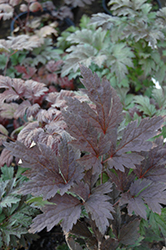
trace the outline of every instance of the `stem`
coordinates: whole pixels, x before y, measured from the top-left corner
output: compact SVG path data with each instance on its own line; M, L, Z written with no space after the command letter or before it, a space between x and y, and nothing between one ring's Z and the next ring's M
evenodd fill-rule
M16 53L18 51L16 51L12 52L12 53L7 55L7 60L4 71L4 76L6 76L6 73L9 61L10 57Z

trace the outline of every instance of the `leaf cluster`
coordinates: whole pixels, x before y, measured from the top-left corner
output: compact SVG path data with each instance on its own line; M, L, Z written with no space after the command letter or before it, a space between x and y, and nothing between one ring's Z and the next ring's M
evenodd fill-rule
M19 168L15 174L13 167L9 167L5 166L1 168L0 189L0 198L1 196L0 203L0 245L1 249L4 247L18 247L22 246L27 247L28 242L32 241L32 239L36 239L37 236L29 234L28 231L29 227L32 222L32 218L40 212L35 208L31 207L25 203L29 196L24 196L17 193L18 188L25 182L25 178L20 174L24 172L24 169ZM17 243L19 238L19 244Z
M88 27L77 29L73 34L69 34L65 39L69 42L66 50L67 54L64 61L64 65L62 69L62 75L69 75L70 78L75 77L80 74L79 67L79 63L91 68L92 72L97 72L100 77L106 76L113 87L129 87L136 92L146 93L149 89L155 87L151 77L153 77L163 85L165 84L165 71L166 67L165 60L165 8L160 9L156 12L152 11L152 5L143 0L141 1L115 1L110 1L111 10L114 16L111 16L104 13L93 14Z
M49 232L55 225L60 223L65 234L69 245L75 244L69 235L70 233L85 237L87 246L91 249L117 249L123 247L127 249L132 249L144 243L145 233L140 233L142 221L149 221L148 210L154 216L159 216L161 221L155 232L159 232L163 221L162 205L166 204L165 166L166 156L165 146L161 137L154 140L149 140L158 134L165 120L160 116L142 119L139 124L137 120L129 123L121 132L120 125L123 119L121 102L119 97L106 79L101 82L99 77L86 67L81 66L82 82L86 89L86 95L81 97L60 93L62 100L60 107L60 111L66 124L60 135L59 139L54 146L41 139L33 137L34 145L26 144L27 137L23 142L18 141L3 144L13 155L21 160L23 168L30 169L23 174L30 179L21 188L19 192L25 195L30 193L36 197L41 196L50 203L41 208L43 213L36 216L30 229L31 233L39 232L46 227ZM56 129L60 130L61 124L56 123ZM146 231L147 223L141 229ZM160 231L160 236L162 239L164 231ZM55 110L56 101L51 105ZM80 218L86 218L81 223ZM51 139L55 142L55 136ZM92 232L88 229L90 225ZM24 132L29 125L24 128Z

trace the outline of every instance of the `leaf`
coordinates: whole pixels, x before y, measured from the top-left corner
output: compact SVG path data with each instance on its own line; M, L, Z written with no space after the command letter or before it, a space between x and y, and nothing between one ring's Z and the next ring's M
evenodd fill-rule
M3 181L9 180L13 178L14 172L14 168L12 167L7 167L7 165L3 166L5 167L1 167L1 173L2 171L1 177Z
M101 168L101 164L98 157L108 151L111 143L111 139L113 136L116 137L116 129L120 122L122 118L121 111L122 113L122 108L119 97L117 96L115 92L110 86L109 82L107 80L103 80L100 84L100 78L95 74L93 75L91 71L83 66L81 66L81 72L83 76L82 82L87 89L87 93L90 99L96 106L96 112L85 102L82 103L75 99L67 98L68 103L68 107L67 112L62 112L68 127L67 130L76 140L73 140L71 143L82 150L90 153L90 155L86 155L81 158L80 161L87 166L93 163L93 170L99 172L100 172ZM112 130L114 130L114 135L112 135ZM74 107L74 112L72 111Z
M45 206L46 205L50 205L48 204L52 205L50 204L55 205L53 203L46 201L48 200L43 200L42 197L33 197L29 199L25 202L28 204L31 204L31 208L32 207L40 208Z
M119 155L120 154L129 151L132 149L132 151L140 152L141 151L147 151L152 147L152 143L148 141L145 141L157 135L158 129L162 126L163 118L161 117L152 117L151 119L149 118L142 119L139 125L137 126L138 121L137 120L128 124L126 128L123 132L124 133L121 141L120 144L117 150Z
M4 88L6 89L4 92L0 94L0 102L9 101L20 99L18 98L23 97L29 100L29 101L34 99L34 97L39 97L43 95L44 93L48 91L48 90L45 86L45 84L37 82L38 81L29 80L25 81L16 78L12 79L8 77L0 76L0 88Z
M27 100L26 100L22 102L17 109L14 114L14 118L17 119L20 117L24 117L25 113L27 117L27 118L33 116L35 116L39 110L40 108L40 107L36 102L34 105L30 105L32 104Z
M98 13L96 14L92 14L92 16L90 20L90 24L93 24L97 26L101 26L105 29L108 29L112 27L114 23L115 24L117 19L118 18L114 16L114 17L110 15L103 13Z
M116 170L115 172L107 170L107 173L110 178L116 185L117 189L123 192L128 191L131 184L135 179L135 175L133 171L132 170L131 174L129 169L125 169L125 172L119 171L121 170Z
M62 71L61 76L63 77L69 74L72 69L75 73L79 68L79 63L81 63L88 67L89 66L91 65L93 59L97 52L97 50L90 45L89 44L85 44L83 45L71 46L67 51L67 52L71 52L67 58L66 58L64 66L62 67ZM100 61L101 63L106 59L102 57Z
M93 0L65 0L65 3L68 5L72 5L74 7L78 7L76 6L83 7L84 7L85 4L91 4Z
M161 89L153 89L152 94L153 97L159 106L159 108L165 107L166 103L165 97L166 93L166 87L164 86L163 85Z
M106 183L97 187L93 189L91 194L89 198L84 204L86 211L91 214L91 218L95 221L96 225L101 233L104 235L106 229L109 225L108 219L113 219L113 217L111 213L109 212L114 212L114 210L112 204L109 202L107 201L111 198L110 197L103 194L108 193L111 191L112 184L111 184L108 182L106 182Z
M148 118L142 119L139 125L140 126L137 126L138 120L129 123L125 129L124 128L122 139L116 150L113 146L108 153L109 157L104 161L107 162L109 168L111 169L114 167L116 169L124 172L124 167L135 169L135 165L138 163L139 165L145 156L138 154L135 153L138 152L151 150L149 149L152 148L152 142L148 141L147 140L156 135L158 131L156 130L159 129L161 125L162 127L162 117L153 117L152 119ZM134 153L132 152L130 151L134 151Z
M163 141L162 138L159 138L154 141L155 145L154 149L153 147L149 152L143 152L140 154L146 158L142 161L141 165L137 164L136 165L136 169L134 169L134 171L138 178L145 178L151 180L155 182L165 182L166 174L166 170L165 166L166 162L166 145L163 145Z
M43 39L40 39L36 36L31 36L31 37L27 35L20 35L16 37L9 36L8 39L9 40L0 40L0 44L2 44L5 48L6 50L11 49L17 51L19 50L20 51L24 49L28 50L32 50L34 48L41 46L42 43L44 42Z
M8 59L6 55L4 54L0 54L0 62L1 60L0 69L3 70L4 70L6 65L7 65L7 61ZM0 53L2 49L3 50L8 50L4 48L3 47L0 43Z
M68 237L68 235L66 235L66 239L67 243L70 248L70 249L75 250L83 250L83 249L78 242L75 241L72 237L73 236Z
M13 156L11 155L10 151L5 148L4 148L1 153L0 158L0 166L2 166L6 163L7 166L9 167L13 160Z
M14 204L15 204L19 202L20 200L21 199L13 196L6 196L8 197L4 197L0 203L0 207L2 208L7 207L11 207L13 203Z
M124 244L125 246L130 245L134 245L134 244L139 237L141 235L138 233L139 229L140 220L138 218L130 222L126 225L123 225L120 231L119 239L120 243Z
M49 231L62 220L61 224L63 231L68 232L72 229L74 223L75 225L78 218L79 219L81 212L81 206L80 201L76 198L70 195L65 194L61 197L58 193L53 198L48 201L56 204L54 205L47 205L41 210L45 213L39 215L34 219L30 229L29 232L34 233L41 231L43 228L47 227L48 232Z
M150 215L149 220L152 227L155 231L158 231L159 229L159 233L161 229L161 231L164 237L165 237L166 233L166 226L165 222L166 214L165 208L162 208L161 211L161 215L160 215L156 213L151 212Z
M125 43L120 43L116 44L115 43L112 47L111 45L111 51L109 52L106 51L107 55L107 66L110 67L112 73L113 72L114 72L117 78L120 82L125 78L128 71L127 67L133 67L133 64L132 59L134 56L134 54L129 47L127 47Z
M45 27L40 28L40 30L38 30L35 32L38 37L46 37L46 36L54 34L54 36L57 36L58 34L57 30L52 27L48 25L43 26Z
M117 170L119 170L123 172L124 172L124 167L131 169L135 169L136 168L135 165L139 163L141 163L141 162L144 158L144 157L135 153L131 153L127 154L118 155L114 154L113 156L108 159L107 158L107 162L110 170L111 169L114 167Z
M0 110L0 116L3 118L10 119L14 118L14 114L17 109L19 105L17 103L13 103L7 104L9 103L3 103L2 105L1 103Z
M43 144L31 148L27 148L22 144L18 141L12 144L6 144L6 148L10 150L13 155L17 155L22 161L22 167L29 168L31 169L24 175L31 178L31 180L24 184L20 191L24 194L32 193L33 195L38 196L42 195L44 199L48 199L54 196L59 189L60 194L62 195L74 184L75 180L79 181L83 176L83 170L77 162L76 160L78 159L80 155L79 150L74 150L72 146L68 145L69 137L63 132L61 143L59 145L59 155L55 156L55 152L49 147Z
M161 214L161 210L162 206L159 204L165 204L166 202L166 198L165 184L161 183L153 183L152 181L145 179L141 180L140 178L130 185L130 192L123 193L121 196L120 205L128 203L128 213L131 214L134 212L137 215L139 215L146 220L147 218L146 212L146 208L145 204L147 204L152 211Z
M8 135L8 131L7 130L4 126L0 124L0 133L7 136Z
M146 96L138 96L134 97L134 102L138 104L138 106L139 110L144 112L144 114L150 116L150 117L154 115L156 113L156 109L154 105L152 104L150 104L150 99Z
M7 20L13 17L13 11L14 11L13 7L8 4L9 3L3 3L5 4L1 3L0 6L0 20L3 16L3 20Z

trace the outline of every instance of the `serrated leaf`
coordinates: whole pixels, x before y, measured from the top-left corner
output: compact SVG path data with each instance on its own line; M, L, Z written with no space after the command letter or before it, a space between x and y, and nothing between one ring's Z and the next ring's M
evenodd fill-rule
M7 165L3 166L5 167L1 167L1 173L2 171L1 177L3 181L9 180L13 178L14 172L14 168L12 167L7 167Z
M91 155L86 155L79 160L86 165L89 165L90 161L92 162L94 171L100 172L101 168L101 165L98 157L108 151L113 137L116 138L116 129L120 122L122 118L122 106L119 98L111 87L108 81L104 79L101 83L99 78L96 73L93 75L91 71L83 66L81 66L81 72L83 77L82 82L88 91L87 93L90 99L96 106L96 111L91 108L88 104L84 102L82 103L75 99L67 98L69 107L68 106L67 112L63 112L63 115L68 126L68 131L73 137L77 139L72 141L72 144L81 149L89 152ZM114 130L114 135L112 134L112 130ZM75 111L73 112L73 107Z
M166 87L164 86L160 89L153 89L152 94L153 97L159 106L159 108L164 107L165 107L166 103L165 97L166 93Z
M154 141L156 147L152 148L149 152L143 152L140 154L146 158L142 161L141 165L137 164L136 165L136 169L134 169L134 171L138 178L146 178L155 182L165 182L166 174L166 170L165 166L166 162L166 145L163 145L163 140L159 138L158 139Z
M0 68L2 70L4 70L7 64L7 60L8 60L6 55L4 54L0 54L0 63L1 61ZM1 43L0 45L1 47Z
M61 197L58 193L53 198L48 201L54 203L58 205L47 205L41 210L45 213L38 215L34 220L33 218L33 223L29 231L33 233L40 231L44 228L47 227L48 232L49 231L57 224L62 220L61 225L64 231L67 232L72 229L73 226L79 218L81 213L81 206L80 201L76 198L70 195L65 194Z
M2 133L2 134L7 136L8 134L8 132L6 128L1 124L0 125L0 133Z
M128 203L128 213L131 214L134 212L136 215L140 215L142 218L147 219L146 211L146 207L145 204L147 204L152 211L161 214L161 210L162 206L159 204L165 204L166 202L166 197L165 184L161 183L155 183L149 180L145 179L141 180L140 178L130 185L130 192L123 193L121 196L120 205Z
M109 202L107 201L111 198L110 197L103 194L107 193L111 191L112 184L111 184L108 182L106 182L106 183L97 187L93 189L89 199L84 203L84 205L86 209L87 212L91 214L91 218L95 221L96 225L101 233L104 234L106 230L106 229L109 225L108 219L113 219L113 217L111 213L109 212L114 212L114 210L112 204Z
M151 212L150 215L149 220L152 227L155 231L161 230L162 233L165 238L166 232L166 223L165 225L166 212L165 208L162 208L161 213L161 215L154 213Z
M33 197L29 199L25 202L28 204L32 204L30 205L34 207L40 208L46 205L52 205L54 204L47 201L48 200L43 200L43 198L41 197Z
M72 69L75 73L79 68L79 63L83 64L88 67L89 66L90 66L92 62L94 57L96 56L97 52L97 51L95 48L88 44L86 44L82 45L72 46L66 51L71 52L65 61L65 63L63 67L62 66L62 71L61 76L63 77L69 74L69 73ZM104 59L102 55L101 60L103 58L104 60L102 60L100 61L100 65L105 59L105 57Z
M11 196L7 196L2 199L2 201L0 201L0 207L3 207L1 208L6 207L11 207L13 203L14 204L15 204L19 202L20 200L20 198L13 196L9 195Z
M151 142L145 140L151 139L150 138L155 136L157 133L157 129L158 129L162 126L163 118L161 117L153 117L152 119L148 118L142 119L139 125L137 127L138 121L136 121L129 123L125 130L121 141L119 146L118 147L118 154L121 153L129 151L132 149L132 151L140 152L141 151L148 151L152 146Z
M133 67L133 64L132 59L134 56L134 54L129 47L127 47L125 43L120 43L113 45L111 48L111 52L112 53L108 52L107 61L107 66L110 67L112 73L113 72L114 72L118 80L119 81L121 82L126 76L126 75L128 72L127 66L129 67Z
M138 106L139 110L144 112L144 114L150 116L150 117L154 115L156 113L156 109L154 105L152 104L150 104L150 99L146 96L138 96L134 97L134 102L138 104Z
M59 189L61 196L74 184L75 180L80 180L83 176L83 170L77 162L77 160L80 156L79 150L74 150L72 146L68 144L69 138L65 132L62 136L61 144L60 142L59 147L59 155L55 158L55 152L49 147L43 144L30 148L26 148L24 145L17 141L16 143L5 145L11 152L22 160L22 167L29 168L32 169L24 174L28 177L31 177L32 179L26 183L21 189L22 194L27 194L31 193L36 196L42 195L44 199L47 199L54 196Z
M74 7L80 6L78 7L84 7L85 4L89 4L93 3L91 2L95 0L66 0L65 0L65 2L67 5L71 5L70 4Z
M139 231L139 227L140 221L139 219L136 219L130 222L126 225L123 225L121 229L120 230L119 240L122 244L127 245L134 245L134 244L139 237L140 236L138 232Z
M9 153L11 152L9 151L5 148L4 148L1 153L0 158L0 166L2 166L6 163L7 166L9 167L13 160L13 156Z

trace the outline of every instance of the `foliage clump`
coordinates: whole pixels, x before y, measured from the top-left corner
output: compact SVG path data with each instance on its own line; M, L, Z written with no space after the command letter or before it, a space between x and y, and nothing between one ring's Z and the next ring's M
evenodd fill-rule
M131 249L136 250L149 249L154 242L162 242L166 235L165 217L166 193L166 146L164 141L166 137L165 124L165 49L165 8L156 12L152 11L151 5L144 0L137 1L116 0L109 3L113 16L102 13L95 14L91 19L83 16L79 27L71 27L64 31L57 41L57 48L53 47L51 39L24 35L13 37L0 41L1 76L0 81L0 145L2 149L0 157L1 172L0 185L1 192L0 211L0 240L1 248L5 244L10 247L17 246L17 238L21 238L20 243L26 245L31 235L41 231L46 227L49 232L56 225L60 224L65 235L68 246L72 249L117 249ZM73 78L81 84L84 89L77 91L68 91L67 89L74 90ZM66 4L81 5L92 1L67 1ZM159 80L161 85L160 89L154 88L154 79ZM80 80L76 79L80 75Z

